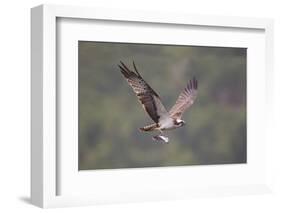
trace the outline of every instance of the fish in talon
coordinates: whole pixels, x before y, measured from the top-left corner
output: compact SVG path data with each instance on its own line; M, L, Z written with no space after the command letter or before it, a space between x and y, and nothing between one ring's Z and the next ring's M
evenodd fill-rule
M169 142L169 138L162 135L155 135L157 136L153 136L153 140L156 141L161 141L167 143Z

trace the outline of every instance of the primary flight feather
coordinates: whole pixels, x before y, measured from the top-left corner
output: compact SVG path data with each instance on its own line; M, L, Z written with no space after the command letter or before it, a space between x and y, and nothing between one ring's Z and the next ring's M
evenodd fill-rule
M168 113L166 109L162 103L159 96L142 77L138 71L134 62L133 63L134 71L130 70L121 60L119 67L121 72L126 79L129 84L133 89L143 107L148 114L155 123L144 127L139 129L143 131L148 131L159 130L162 134L162 131L167 130L174 129L183 126L185 123L185 121L181 119L182 115L194 102L197 96L197 92L198 84L197 80L194 78L190 80L184 89L180 94L175 104ZM168 138L162 135L158 135L153 137L154 140L160 140L168 143Z

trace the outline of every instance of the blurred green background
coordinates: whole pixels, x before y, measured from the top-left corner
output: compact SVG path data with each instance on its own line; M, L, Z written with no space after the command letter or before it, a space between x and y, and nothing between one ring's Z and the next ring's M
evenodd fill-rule
M79 170L172 166L195 165L239 163L246 163L246 48L233 48L165 45L114 43L79 41ZM142 108L133 91L121 74L117 65L121 59L131 69L133 59L141 75L159 95L168 110L172 107L180 93L188 81L194 76L198 79L199 89L197 99L191 108L184 114L183 118L188 125L166 133L170 140L168 144L152 141L152 136L159 132L147 133L140 132L139 128L153 122Z

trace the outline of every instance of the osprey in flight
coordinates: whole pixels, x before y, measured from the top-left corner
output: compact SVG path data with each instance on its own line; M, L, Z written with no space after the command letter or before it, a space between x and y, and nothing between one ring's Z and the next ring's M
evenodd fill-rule
M118 65L123 75L126 79L131 87L132 87L143 107L148 114L155 123L144 127L140 128L141 131L151 131L158 130L161 134L153 137L154 140L168 142L168 137L161 135L163 131L177 128L185 125L185 121L181 119L182 116L186 109L187 109L193 104L195 99L196 100L198 83L196 79L194 78L191 80L180 94L174 106L168 112L162 103L159 96L149 85L142 77L138 71L136 67L134 61L133 63L134 71L130 70L121 60L121 65Z

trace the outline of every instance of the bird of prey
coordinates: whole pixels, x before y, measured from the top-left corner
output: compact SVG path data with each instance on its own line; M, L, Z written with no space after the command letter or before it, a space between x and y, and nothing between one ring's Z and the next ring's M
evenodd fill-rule
M141 128L139 129L142 131L152 131L156 130L160 131L160 135L153 136L153 140L166 142L166 143L170 140L163 135L163 131L173 129L184 126L186 122L182 118L183 113L193 104L195 100L197 95L197 91L198 83L195 78L189 81L184 89L180 94L174 106L168 112L162 103L159 96L142 77L138 71L134 62L133 63L134 71L130 70L121 60L119 67L121 72L126 79L128 83L132 88L139 100L143 107L150 117L154 122L154 123Z

